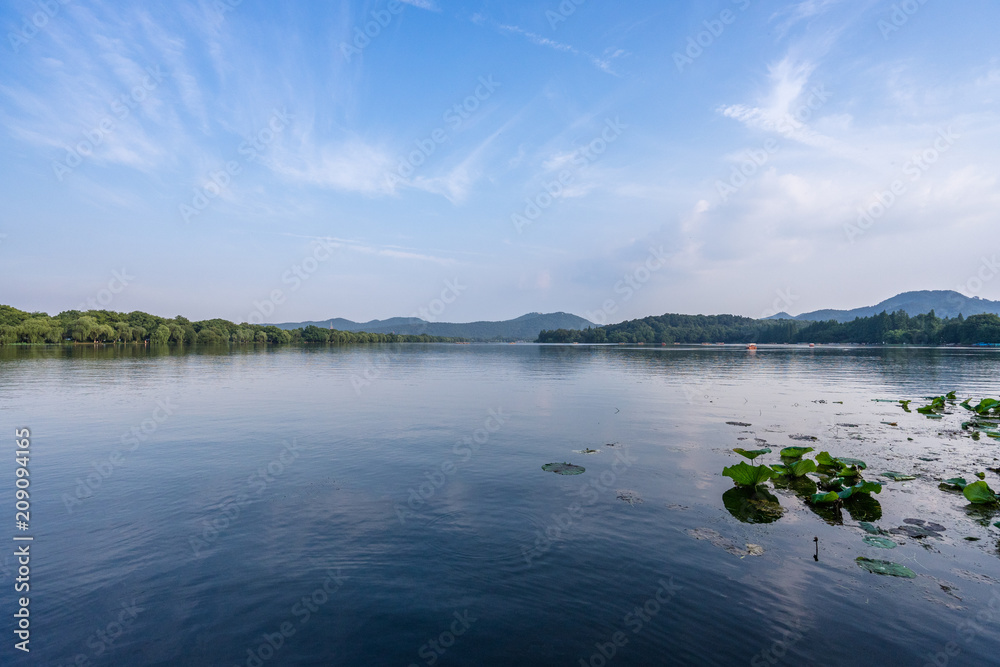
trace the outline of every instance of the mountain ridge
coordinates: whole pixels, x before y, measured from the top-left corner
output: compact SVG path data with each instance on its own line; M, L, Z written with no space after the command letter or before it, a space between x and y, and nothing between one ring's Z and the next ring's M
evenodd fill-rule
M827 321L848 322L858 317L870 317L884 311L890 313L902 310L911 316L926 314L933 310L938 317L954 318L960 314L964 317L990 313L1000 315L1000 301L993 301L976 297L969 297L952 290L919 290L900 293L874 305L847 310L827 309L813 311L794 316L784 312L765 318L770 320L789 319L800 321Z
M363 331L371 333L392 333L412 335L427 334L433 336L464 338L472 340L535 340L540 332L547 329L583 329L597 325L581 317L566 312L546 313L533 312L508 320L470 322L466 323L432 322L414 317L395 317L384 320L373 320L361 323L341 318L335 318L319 321L289 322L274 324L278 328L287 330L312 326L348 331Z

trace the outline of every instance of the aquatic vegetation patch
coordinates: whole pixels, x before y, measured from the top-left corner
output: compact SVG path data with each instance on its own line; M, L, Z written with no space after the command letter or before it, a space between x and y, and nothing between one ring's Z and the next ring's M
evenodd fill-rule
M788 458L795 459L800 458L805 454L814 451L813 447L790 446L782 449L779 454L783 459Z
M969 483L963 478L951 478L941 482L938 487L947 490L953 490L962 491Z
M770 453L773 451L769 448L764 448L753 450L749 450L742 448L734 448L732 451L752 461L756 458L764 454Z
M727 421L726 424L729 425L743 427L748 427L752 425L753 424L743 422L735 421Z
M561 475L578 475L584 473L585 469L584 467L564 462L559 463L548 463L540 467L545 471Z
M777 520L785 513L777 498L763 488L732 487L723 494L723 505L731 515L741 522L754 524L771 523Z
M601 452L601 450L588 448L580 450L574 450L573 449L574 453L586 454L588 455L593 454L597 454Z
M922 519L909 518L904 520L904 525L898 527L890 530L890 534L905 535L912 538L919 539L930 537L940 538L944 536L941 533L945 531L945 527L934 522L930 522Z
M856 561L860 567L872 573L876 574L906 578L916 578L916 574L911 570L905 566L892 562L862 557L857 557Z
M1000 503L1000 498L989 486L985 481L979 481L966 485L962 490L963 494L970 503L977 504L996 504Z
M803 477L808 473L815 472L817 469L815 462L809 459L792 461L784 464L776 464L771 466L772 470L779 475L789 477Z
M791 439L799 441L810 441L814 442L819 440L819 438L815 436L798 434L790 434L788 437Z
M738 486L744 487L755 488L759 485L776 476L776 473L769 467L765 465L755 466L742 462L733 466L724 468L722 474L733 479L734 483Z
M894 481L905 481L914 480L917 478L915 476L907 474L894 471L889 471L882 473L881 472L879 476L885 477Z
M863 538L863 540L866 544L880 548L889 549L895 548L898 544L890 539L878 536L868 535Z

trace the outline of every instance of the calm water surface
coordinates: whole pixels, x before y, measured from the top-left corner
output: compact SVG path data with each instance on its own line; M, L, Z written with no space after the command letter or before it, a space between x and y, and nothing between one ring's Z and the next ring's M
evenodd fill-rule
M2 663L50 665L872 665L941 665L996 664L1000 643L999 597L998 516L968 510L964 497L938 490L936 480L997 467L998 440L973 441L960 431L961 409L937 422L872 399L920 398L957 390L961 397L999 396L1000 356L997 351L843 348L667 348L412 345L401 346L172 351L103 348L0 349L0 420L10 453L16 426L32 431L32 652L28 658L13 650L12 617L5 611ZM892 551L871 547L846 511L841 525L827 523L789 492L777 492L786 514L771 524L743 524L725 509L721 497L733 484L719 472L739 459L730 448L757 446L756 438L775 448L801 443L869 462L868 479L887 469L918 474L916 481L889 483L879 497L882 527L894 528L908 518L925 518L947 526L940 538L909 539ZM872 575L856 565L857 555L907 564L916 580ZM5 548L0 573L5 609L13 610L14 559ZM587 467L581 476L559 476L540 470L544 463L566 461ZM4 488L13 490L13 456L0 465ZM749 543L763 548L761 556L735 555ZM812 435L819 442L799 443L789 435Z

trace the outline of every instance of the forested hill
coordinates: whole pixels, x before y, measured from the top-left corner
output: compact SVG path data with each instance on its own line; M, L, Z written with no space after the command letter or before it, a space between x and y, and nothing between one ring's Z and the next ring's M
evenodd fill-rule
M431 322L418 318L395 318L359 323L340 318L319 322L285 323L274 325L281 329L303 328L309 325L324 327L332 326L336 329L348 331L363 331L379 333L416 334L428 334L434 336L454 337L482 341L496 341L535 340L541 331L548 329L583 329L594 324L583 318L569 313L530 313L511 320L501 321L482 321L466 323Z
M538 343L643 343L647 344L674 343L824 343L965 345L986 344L1000 344L1000 316L993 314L981 314L968 317L938 318L933 312L913 317L902 311L890 314L886 312L842 323L834 321L812 322L789 320L762 320L730 315L709 316L669 314L628 321L617 324L577 331L563 329L544 331L539 335Z
M933 311L940 317L956 318L959 314L968 317L974 315L991 313L1000 315L1000 301L994 301L977 297L969 297L955 291L943 290L926 290L901 293L876 305L848 310L838 310L828 309L809 312L794 316L782 312L767 319L791 319L807 321L820 321L835 320L839 322L848 322L858 317L872 317L884 311L890 313L903 311L912 316Z
M0 305L0 344L28 344L61 343L65 341L103 343L107 342L198 345L260 343L271 344L314 343L449 342L456 340L428 335L403 335L386 333L332 330L312 326L284 331L273 325L239 324L220 319L193 322L184 317L164 318L139 311L124 313L104 310L76 311L65 311L54 317L41 313L28 313L9 306Z

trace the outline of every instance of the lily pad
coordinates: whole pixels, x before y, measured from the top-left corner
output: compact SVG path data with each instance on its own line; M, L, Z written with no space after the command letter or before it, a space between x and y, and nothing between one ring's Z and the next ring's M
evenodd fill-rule
M969 483L963 478L952 478L942 481L938 487L946 490L963 490Z
M914 480L917 478L915 476L903 473L892 471L886 471L888 472L881 473L880 476L888 478L894 481L903 481Z
M813 460L799 460L786 464L776 464L771 466L774 471L780 475L794 477L802 477L808 473L816 471L816 466Z
M993 524L994 527L1000 528L1000 522L998 522Z
M772 452L771 448L765 448L753 450L749 450L742 448L734 448L732 451L743 456L751 461L760 456Z
M779 454L783 458L791 458L793 459L800 458L805 454L814 451L813 447L790 446L782 449Z
M586 454L590 455L591 454L596 454L601 452L601 450L594 449L590 448L586 448L581 450L574 450L575 453Z
M886 549L891 549L897 547L897 543L887 538L871 535L863 537L863 541L868 545Z
M754 466L742 462L736 465L724 468L722 474L733 479L738 486L750 487L752 488L767 481L777 474L766 465Z
M907 578L916 578L916 574L911 570L905 566L887 561L867 558L863 557L857 557L856 561L860 567L872 573Z
M997 504L1000 500L997 495L988 485L985 481L977 481L966 486L963 490L963 494L970 503L977 504Z
M817 441L820 439L814 436L808 435L794 434L790 434L788 437L791 439L801 441Z
M878 535L882 534L882 530L877 527L871 523L863 521L857 525L871 535Z
M578 475L584 473L586 468L569 463L563 462L561 463L549 463L542 466L543 470L557 474L564 475Z
M727 421L726 424L729 425L743 427L748 427L752 425L753 424L743 422L735 421Z

